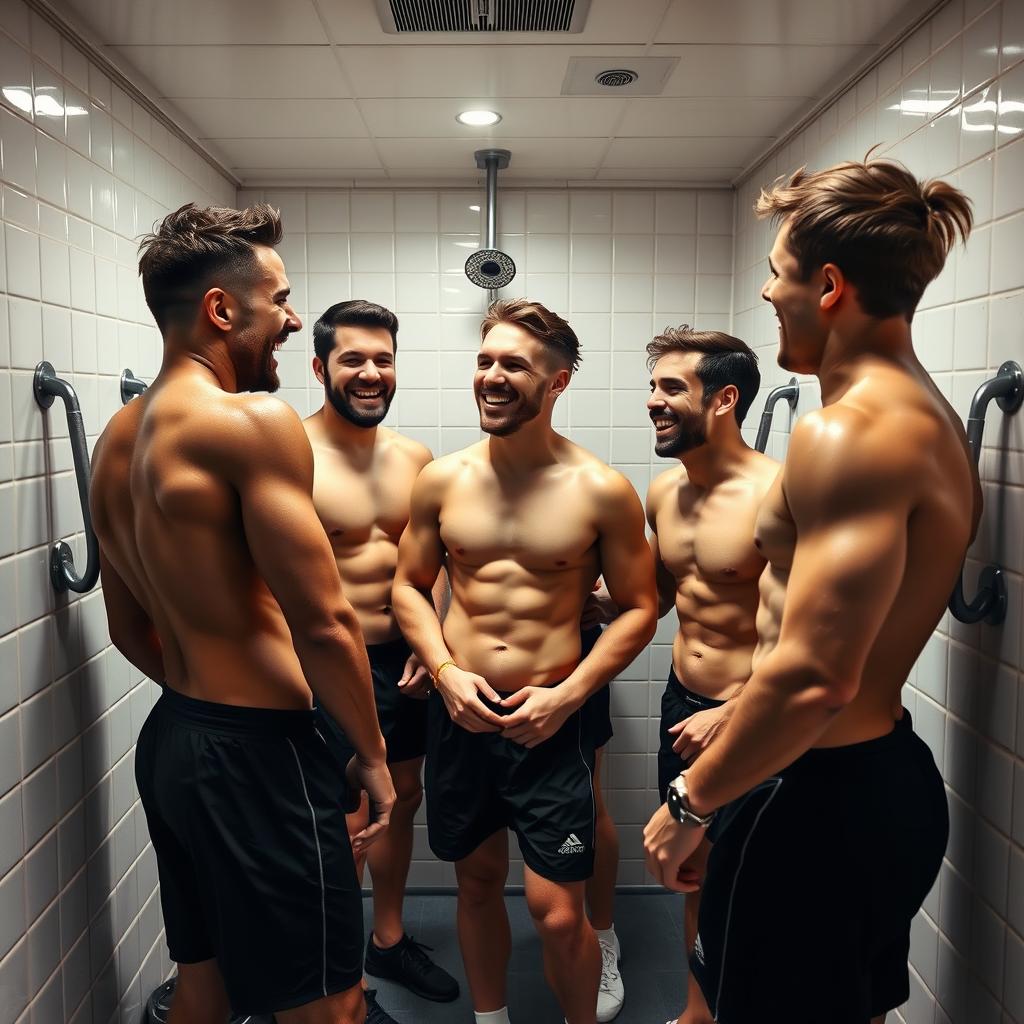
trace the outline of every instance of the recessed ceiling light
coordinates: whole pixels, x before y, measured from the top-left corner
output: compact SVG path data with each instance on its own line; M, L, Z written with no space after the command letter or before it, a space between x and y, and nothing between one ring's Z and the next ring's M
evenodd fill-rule
M491 126L501 121L501 115L494 111L477 109L464 111L456 115L456 120L462 124L469 126Z

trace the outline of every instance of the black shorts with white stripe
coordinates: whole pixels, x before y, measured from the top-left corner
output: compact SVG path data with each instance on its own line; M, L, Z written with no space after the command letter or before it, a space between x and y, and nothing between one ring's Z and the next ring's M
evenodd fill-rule
M267 1014L300 1006L359 984L362 975L363 939L361 896L345 824L345 781L317 728L313 712L240 707L195 700L166 688L142 728L136 748L136 777L158 863L162 905L170 957L180 964L216 959L235 1014Z
M525 864L542 877L555 882L581 881L593 873L595 832L594 761L594 721L585 706L571 715L552 737L530 749L497 733L470 733L453 722L436 690L429 698L429 722L425 777L429 845L442 861L462 860L497 831L506 827L515 831ZM485 704L501 716L512 710L483 699Z

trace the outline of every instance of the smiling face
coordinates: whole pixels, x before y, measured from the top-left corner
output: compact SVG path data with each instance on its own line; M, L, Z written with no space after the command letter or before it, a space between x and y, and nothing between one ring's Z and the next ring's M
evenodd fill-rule
M342 417L357 426L365 428L376 427L386 416L396 391L396 376L394 346L390 332L385 328L354 326L335 327L335 344L324 365L319 359L314 360L314 368L325 389L325 398Z
M697 368L704 354L699 352L669 352L658 360L652 369L651 395L647 405L655 431L655 453L661 457L678 457L706 443L708 439L707 412L705 408L703 384L697 374Z
M254 284L244 290L240 286L232 299L239 311L239 323L233 342L233 354L240 390L275 392L280 385L274 353L282 346L289 335L301 329L302 322L289 304L290 287L283 262L274 249L266 246L254 246L257 269Z
M820 270L814 272L807 281L802 280L797 257L788 246L789 225L783 221L769 256L770 275L762 290L762 297L773 306L779 325L779 341L778 364L785 369L801 373L815 373L820 365L828 332L821 315L822 275Z
M490 329L483 340L477 359L477 368L474 378L474 393L480 414L481 429L494 436L508 436L541 414L547 403L548 413L555 399L569 383L569 371L555 366L545 346L528 332L515 324L500 322Z

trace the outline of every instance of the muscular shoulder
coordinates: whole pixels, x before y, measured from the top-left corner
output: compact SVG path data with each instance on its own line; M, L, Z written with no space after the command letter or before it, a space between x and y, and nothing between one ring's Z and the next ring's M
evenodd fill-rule
M223 400L207 410L203 428L214 455L234 468L259 467L276 468L293 467L297 473L312 474L312 458L310 444L299 415L284 402L270 395L225 395Z
M479 468L481 463L479 456L474 451L478 446L473 446L426 462L418 474L414 487L414 502L423 505L433 505L440 506L454 481L472 467Z
M388 428L377 428L387 431L384 435L391 450L400 458L414 465L419 471L433 460L433 455L429 448L419 442Z
M656 529L656 523L659 512L665 508L668 503L676 500L681 487L685 487L688 482L688 478L684 467L680 465L666 470L653 479L649 487L646 502L646 514L648 522L652 529Z

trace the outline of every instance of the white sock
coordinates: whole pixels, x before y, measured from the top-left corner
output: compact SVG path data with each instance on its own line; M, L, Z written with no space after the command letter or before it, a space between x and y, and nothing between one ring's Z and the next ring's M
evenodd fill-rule
M486 1012L474 1012L476 1024L510 1024L507 1007L503 1007L497 1010Z
M595 929L595 933L599 940L610 945L614 945L616 941L614 923L610 928L601 930Z

